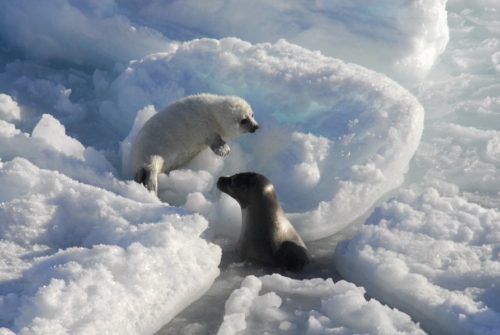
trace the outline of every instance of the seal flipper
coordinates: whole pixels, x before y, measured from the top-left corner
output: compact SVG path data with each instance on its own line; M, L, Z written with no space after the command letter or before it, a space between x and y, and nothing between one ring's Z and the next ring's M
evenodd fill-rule
M143 166L136 173L134 177L135 181L144 185L148 190L153 191L158 196L158 176L162 169L164 162L163 158L157 155L153 155L150 159L150 163Z
M228 144L218 135L217 134L213 141L210 145L211 150L217 155L222 157L226 157L230 152L230 148Z
M145 168L143 167L135 174L134 181L136 182L145 185L143 186L147 186L147 184L150 178L151 172Z
M143 185L149 190L155 192L156 195L157 193L157 183L152 177L152 171L147 168L143 167L135 174L134 181Z
M310 256L305 248L291 241L286 241L281 244L279 249L275 253L275 259L276 265L284 268L288 271L294 272L298 272L302 270L310 261Z

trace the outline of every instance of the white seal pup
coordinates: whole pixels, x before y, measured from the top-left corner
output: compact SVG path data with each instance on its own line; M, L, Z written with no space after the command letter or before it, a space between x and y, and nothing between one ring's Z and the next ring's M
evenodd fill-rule
M252 172L246 172L227 177L219 177L217 184L218 189L232 197L240 204L242 215L242 226L238 246L239 255L244 259L255 260L265 264L277 266L290 271L300 271L305 265L309 263L310 257L303 241L286 217L280 204L273 185L265 176Z
M259 126L255 119L251 107L244 99L234 96L222 96L210 94L200 94L186 97L173 103L149 119L140 130L132 144L130 159L130 165L133 170L135 181L142 183L150 190L158 194L158 174L167 173L187 163L205 148L209 147L218 155L224 157L229 154L230 148L225 140L235 138L243 134L255 132Z

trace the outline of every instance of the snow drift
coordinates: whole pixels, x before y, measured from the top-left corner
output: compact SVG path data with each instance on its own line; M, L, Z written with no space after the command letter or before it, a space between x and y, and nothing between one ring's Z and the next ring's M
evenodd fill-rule
M498 334L500 327L500 211L500 185L499 181L500 161L500 79L496 67L496 55L500 50L499 1L477 1L449 0L449 19L451 38L448 48L417 95L425 108L427 121L421 144L414 158L409 179L416 183L399 191L396 197L379 206L354 238L337 249L336 264L345 278L366 288L368 294L408 314L431 334Z
M275 274L261 277L249 276L244 279L240 288L234 291L226 302L224 320L219 329L218 335L249 334L372 334L426 334L412 321L408 315L383 305L374 299L366 300L363 289L345 281L339 281L335 283L330 279L295 280Z
M188 215L182 211L161 203L139 186L120 182L111 176L102 156L90 148L85 148L76 140L66 135L64 127L51 116L44 115L30 135L20 132L13 124L0 120L0 157L13 160L0 163L0 276L0 324L2 333L10 333L9 329L19 334L57 334L150 333L156 331L166 322L207 290L219 273L220 248L199 237L207 226L207 221L199 215ZM9 104L10 108L4 108L4 114L15 118L18 108L16 104ZM38 168L32 161L51 169ZM80 182L67 176L68 174L87 183Z
M445 184L440 189L430 187L422 191L407 189L401 191L398 197L381 205L374 213L353 239L340 245L336 252L336 265L345 278L365 287L370 295L409 314L429 332L435 334L496 334L500 328L500 320L498 295L500 272L499 262L500 228L500 213L495 209L487 209L466 200L457 194L457 189Z

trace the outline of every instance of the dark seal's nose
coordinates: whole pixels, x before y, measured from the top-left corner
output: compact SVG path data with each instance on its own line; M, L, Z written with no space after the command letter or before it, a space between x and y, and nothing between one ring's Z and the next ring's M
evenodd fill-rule
M227 184L230 178L228 177L219 177L218 181L217 182L217 188L222 191L225 192L225 187Z
M258 128L259 130L259 126L260 125L256 124L252 126L250 130L250 133L254 133Z

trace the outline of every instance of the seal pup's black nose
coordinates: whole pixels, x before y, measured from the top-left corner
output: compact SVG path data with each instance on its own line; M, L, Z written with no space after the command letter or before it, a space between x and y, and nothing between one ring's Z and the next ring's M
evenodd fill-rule
M258 128L259 130L259 125L257 124L255 125L253 125L250 130L250 133L254 133Z

